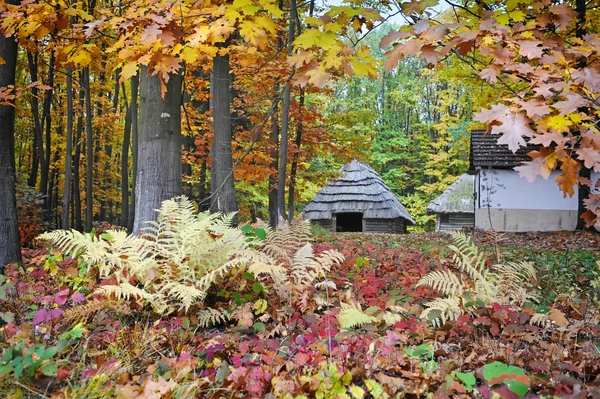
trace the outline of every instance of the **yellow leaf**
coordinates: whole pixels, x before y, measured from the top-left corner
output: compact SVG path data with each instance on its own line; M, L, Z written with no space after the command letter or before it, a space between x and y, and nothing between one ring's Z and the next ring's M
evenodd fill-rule
M517 10L518 11L513 11L509 13L510 18L514 21L517 22L521 22L525 20L526 16L526 15L523 11Z
M255 315L257 315L261 314L265 312L267 308L267 304L266 300L262 299L259 299L255 302L254 307L255 311Z
M349 389L350 393L357 399L363 399L365 394L365 392L361 387L354 385L352 385Z
M559 133L565 132L569 132L570 128L574 123L569 119L560 115L554 115L547 118L546 123L549 128L554 130Z
M135 75L136 75L137 71L137 67L138 65L136 61L134 61L126 64L122 69L120 77L121 80L125 80L130 78Z
M496 20L499 24L504 25L508 25L510 21L509 15L505 14L501 14L496 16Z

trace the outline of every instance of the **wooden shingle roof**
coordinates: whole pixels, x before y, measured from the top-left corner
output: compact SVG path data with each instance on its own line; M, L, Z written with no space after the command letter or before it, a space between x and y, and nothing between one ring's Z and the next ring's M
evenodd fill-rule
M333 213L354 212L363 212L363 218L370 219L387 219L404 218L409 224L416 224L406 209L374 170L369 166L356 159L340 168L340 177L336 180L330 182L318 192L314 199L303 209L303 216L308 219L331 219Z
M531 151L538 150L539 146L531 144L521 148L515 154L505 145L497 143L499 136L488 133L486 134L485 130L472 130L471 135L470 164L470 172L480 168L511 169L522 164L522 162L532 160L527 154Z
M449 213L474 214L474 176L472 175L464 174L444 191L441 195L430 203L427 208L427 213L451 214Z

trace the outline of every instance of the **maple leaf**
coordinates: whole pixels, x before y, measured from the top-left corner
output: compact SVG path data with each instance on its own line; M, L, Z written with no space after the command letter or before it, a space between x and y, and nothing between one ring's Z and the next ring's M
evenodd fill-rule
M535 120L539 119L550 113L550 109L546 103L538 99L531 99L527 101L515 100L515 104L516 103L524 109L527 115L530 119Z
M557 102L551 105L552 107L560 111L560 115L564 116L565 115L577 111L578 108L587 106L591 103L580 95L572 92L566 93L568 94L563 95L567 100Z
M498 140L498 144L505 144L514 153L521 147L527 145L523 137L533 137L533 131L529 126L530 120L520 113L511 112L511 113L497 119L502 124L499 126L493 126L491 130L491 134L503 134Z
M398 43L394 44L392 49L384 54L387 58L384 62L384 67L386 72L390 72L392 70L397 66L400 61L404 59L404 55L402 50L402 46Z
M584 87L590 91L595 91L600 89L600 74L594 70L586 67L581 70L577 70L572 73L571 76L575 82L582 84Z
M519 54L520 54L530 59L537 58L541 57L543 53L544 49L542 41L532 40L524 40L519 42Z
M484 123L489 123L495 120L497 120L507 115L510 111L508 107L503 104L493 104L490 110L484 109L481 111L474 114L474 120Z
M584 162L584 166L589 169L594 169L595 172L600 172L600 152L594 148L586 147L581 148L577 148L576 151L580 160Z
M563 133L553 132L547 132L540 135L539 130L530 141L533 144L537 144L541 145L545 147L550 147L552 142L554 142L558 145L562 145L568 141L569 137L564 136Z
M396 31L392 30L382 38L380 42L380 48L385 49L392 43L398 40L404 39L409 37L412 33L409 31L404 30Z
M526 162L522 165L514 168L514 170L519 172L520 177L524 178L530 183L536 180L537 176L541 176L546 180L548 179L552 172L557 166L558 155L552 148L543 148L539 151L534 151L527 153L532 159L532 161Z
M433 65L437 64L439 58L439 54L436 50L436 49L437 48L430 44L429 44L422 46L420 57L428 63Z
M553 115L548 117L544 121L546 126L556 132L563 133L569 132L572 125L573 125L573 121L565 116L557 115Z
M497 65L493 64L486 68L482 69L478 74L480 77L492 83L496 83L498 80L498 76L501 72L501 67Z
M306 51L307 50L301 50L296 54L295 54L288 56L287 61L289 65L297 68L301 68L304 65L309 63L313 59L314 55L314 53Z
M558 183L559 187L563 193L563 197L567 196L572 197L574 194L574 187L578 182L577 178L577 174L579 169L579 163L575 160L569 157L562 159L561 169L563 173L555 178L555 181Z
M128 79L137 74L137 71L138 65L137 61L133 61L128 63L124 66L122 68L120 76L121 81L124 81Z
M149 43L158 39L158 36L161 35L162 31L161 27L155 23L145 28L140 37L141 41L145 43Z

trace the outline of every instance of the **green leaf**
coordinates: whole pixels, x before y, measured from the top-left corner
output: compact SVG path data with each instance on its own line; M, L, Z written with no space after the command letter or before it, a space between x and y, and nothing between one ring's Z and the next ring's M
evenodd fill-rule
M263 285L259 282L254 282L252 286L253 292L258 293L260 293L264 291L264 289Z
M190 321L188 317L182 317L181 322L182 320L182 326L184 329L188 329L190 325Z
M17 364L14 368L14 375L16 379L19 379L22 374L24 367L25 366L21 363L19 364Z
M54 362L50 362L52 363L46 363L41 369L42 373L47 376L56 376L58 372L58 368L56 363Z
M8 375L9 374L13 371L13 367L11 363L9 363L2 366L0 366L0 376Z
M12 360L13 356L14 350L12 347L8 347L10 348L5 349L2 356L1 361L4 363L8 362L8 361Z
M229 373L229 367L227 363L228 362L223 362L219 367L216 374L215 378L215 382L222 385Z
M476 379L474 375L471 373L464 373L455 371L455 372L451 374L456 378L461 381L463 385L467 390L471 391L476 383Z
M525 372L521 368L514 366L507 365L501 362L496 361L483 367L483 375L485 380L489 382L492 378L497 377L501 375L515 375L526 376Z
M58 347L54 346L49 348L44 351L41 357L45 360L49 359L55 355L58 351Z
M255 280L255 277L253 273L245 272L243 272L242 276L246 279L251 281Z
M252 226L248 224L247 224L241 227L242 234L243 233L245 235L252 231Z
M113 241L113 236L111 234L107 233L102 233L100 237L106 241L110 242Z
M255 331L259 332L260 331L264 331L266 327L264 323L260 322L255 322L252 327Z
M267 234L265 230L261 228L256 228L255 231L256 236L262 240L265 240L267 236Z
M529 386L523 382L511 380L506 380L505 383L509 390L513 392L519 396L521 398L522 398L526 395L529 390Z

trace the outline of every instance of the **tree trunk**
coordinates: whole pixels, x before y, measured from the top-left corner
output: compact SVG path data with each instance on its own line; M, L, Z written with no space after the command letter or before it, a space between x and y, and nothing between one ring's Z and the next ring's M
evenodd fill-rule
M288 80L284 86L281 125L281 133L279 159L277 205L278 211L278 215L286 219L286 209L285 192L287 168L288 150L288 140L289 124L290 108L291 90L290 83ZM292 54L295 32L296 4L295 0L290 0L290 14L288 34L288 55Z
M302 142L303 124L301 113L304 105L305 96L303 88L300 95L299 108L299 117L297 122L297 126L296 137L295 142L296 146L291 166L289 187L288 190L288 218L290 222L293 220L295 211L295 188L300 147Z
M85 91L85 102L86 124L86 156L87 160L86 171L86 226L85 230L89 232L93 229L93 199L92 195L93 175L94 160L93 155L93 143L92 120L91 97L90 79L89 66L83 69L83 84Z
M269 170L268 193L268 215L269 225L276 227L278 222L277 201L278 192L277 183L277 177L276 173L278 169L279 159L278 155L279 143L279 127L277 115L279 107L278 108L277 93L280 88L276 84L275 89L276 96L274 100L274 105L276 108L273 113L271 123L271 129L270 138L273 148L271 152L271 162Z
M124 97L126 108L126 113L124 135L121 156L121 175L122 179L121 186L121 210L120 225L127 228L129 215L129 172L128 167L131 130L131 107L127 102L125 89L123 88Z
M238 211L233 178L232 137L232 121L230 108L232 103L229 59L229 55L221 55L217 54L213 60L212 80L213 106L214 135L213 148L213 160L211 170L211 210L227 213Z
M66 142L65 173L63 196L63 205L61 222L62 226L62 229L69 229L69 214L70 198L72 175L72 158L73 136L73 98L72 75L72 69L67 68L66 84L67 96L67 109Z
M34 124L34 141L36 148L37 159L35 159L30 178L30 182L34 185L37 178L37 161L41 162L41 169L40 192L44 199L44 208L47 209L48 197L47 193L48 185L48 168L49 158L45 156L42 131L43 127L40 119L39 110L38 91L36 87L32 88L31 107ZM37 57L36 59L30 51L27 55L31 81L35 83L38 79Z
M44 158L46 163L42 163L41 178L41 182L42 190L46 190L47 197L51 197L52 193L49 186L50 182L49 178L51 159L51 136L52 122L51 113L52 97L54 81L54 67L55 57L52 53L49 64L48 77L48 81L47 85L52 89L45 91L42 109L43 118L42 119L42 130L45 130L45 142L44 147L45 153ZM46 211L49 216L51 211L48 207ZM51 202L48 200L47 205Z
M73 196L74 194L73 204L75 216L74 228L79 231L83 231L82 216L81 198L80 179L80 169L81 155L83 144L83 140L81 140L83 129L83 115L80 113L77 121L75 147L74 167L73 176ZM85 105L85 91L81 86L79 89L79 101L80 109L83 110ZM82 75L80 72L80 80L82 79Z
M137 75L131 77L131 125L132 165L132 184L128 217L127 230L131 233L133 229L136 204L136 182L138 155L138 102L139 76Z
M158 76L149 76L147 67L143 67L141 72L140 87L140 130L138 140L139 150L139 156L137 168L135 217L133 229L133 234L138 234L147 221L156 220L156 210L166 200L182 194L181 114L182 95L181 90L182 74L172 74L166 84L167 90L163 99L161 95L161 83Z
M3 270L5 265L11 262L21 261L20 240L18 225L16 201L16 177L14 143L15 106L0 105L0 188L0 222L2 226L0 230L0 274ZM6 37L0 34L0 58L5 62L0 64L0 88L15 84L15 75L17 55L17 44L13 37Z

